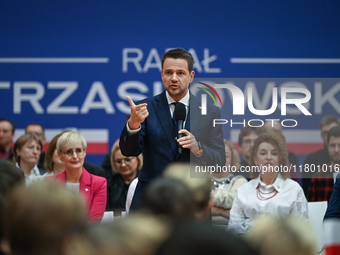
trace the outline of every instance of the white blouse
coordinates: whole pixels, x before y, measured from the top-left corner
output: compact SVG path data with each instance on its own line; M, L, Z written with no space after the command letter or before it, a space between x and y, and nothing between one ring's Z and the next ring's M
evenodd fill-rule
M283 179L280 173L273 184L268 186L263 182L261 181L260 176L241 186L238 190L231 209L228 229L233 229L236 233L241 234L245 233L249 227L257 217L268 213L277 217L284 217L293 214L297 215L308 220L308 204L303 191L299 184L297 182L290 179Z

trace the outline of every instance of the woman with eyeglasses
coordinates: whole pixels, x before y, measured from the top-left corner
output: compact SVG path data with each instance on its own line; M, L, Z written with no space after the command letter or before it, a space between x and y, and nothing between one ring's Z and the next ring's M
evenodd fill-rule
M140 170L142 168L143 160L142 153L137 157L127 157L123 156L119 147L119 138L114 144L111 151L111 155L112 175L108 176L107 179L108 180L107 191L108 196L107 199L107 205L106 209L111 211L114 210L115 215L119 216L122 211L125 211L125 207L128 189L131 182L137 177Z
M42 146L42 142L36 134L25 134L18 138L15 143L14 148L14 152L13 161L16 166L21 169L24 174L25 178L25 184L27 185L31 184L33 178L37 176L43 175L46 171L42 169L38 168L37 164L38 164L41 152Z
M80 194L83 196L89 215L90 222L99 221L103 216L106 207L107 191L106 193L107 186L107 182L105 178L88 173L83 166L86 153L87 144L83 136L78 133L72 132L64 132L59 138L56 146L59 159L65 163L65 171L57 175L45 177L48 179L56 179L64 183L69 188L75 192Z

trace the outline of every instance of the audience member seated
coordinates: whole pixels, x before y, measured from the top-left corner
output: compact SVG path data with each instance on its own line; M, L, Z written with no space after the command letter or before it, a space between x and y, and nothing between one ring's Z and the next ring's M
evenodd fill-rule
M259 252L250 245L247 241L240 237L220 229L214 228L205 224L184 224L174 229L167 240L163 243L156 254L157 255L185 255L189 254L202 255L220 255L224 254L251 255L259 255Z
M42 254L57 255L70 254L68 248L75 236L80 235L86 232L87 220L87 216L84 207L83 200L73 192L66 189L58 183L44 182L36 182L27 187L20 187L10 194L5 210L5 219L6 237L10 245L11 255L33 255Z
M107 177L107 175L112 173L111 155L111 152L107 153L109 154L106 154L101 164L101 168L105 170L106 175ZM125 121L125 125L126 123L129 119L130 118L130 114L126 116Z
M233 230L239 234L244 234L253 223L256 218L265 213L271 214L277 217L285 217L291 214L295 214L302 218L308 219L308 209L307 202L302 189L298 183L289 179L287 150L280 137L269 134L261 134L255 142L252 150L250 166L257 170L252 173L254 177L258 174L257 178L241 186L238 190L230 212L230 218L228 228Z
M37 135L42 142L42 152L41 152L38 164L38 167L42 169L45 169L45 165L44 162L45 158L44 145L46 142L45 133L45 129L41 124L37 123L30 123L30 124L26 126L25 131L26 134L33 133Z
M42 146L42 143L38 136L34 134L25 134L18 138L15 143L14 148L14 154L13 161L17 167L21 169L25 176L25 181L26 185L31 184L33 177L39 176L45 174L46 172L45 170L38 168L37 164L39 160L40 155Z
M64 132L59 138L57 142L57 152L60 159L65 165L65 171L56 175L47 177L44 179L56 179L63 183L70 189L77 193L81 194L84 198L86 202L86 207L89 214L89 218L91 222L101 220L105 211L107 196L107 182L105 178L88 173L83 166L86 153L87 144L83 136L78 133L72 132Z
M215 172L212 173L212 177L213 185L212 192L214 196L213 204L211 212L212 216L212 220L213 226L220 227L226 230L228 223L230 210L238 188L244 184L248 182L243 176L234 174L235 170L239 170L240 166L239 160L239 156L234 146L230 141L224 140L226 156L226 162L225 166L227 171Z
M324 218L323 224L325 236L325 255L335 255L340 254L340 237L339 233L340 225L340 176L338 176L337 180L334 186L334 189L329 202ZM338 170L340 170L340 156L338 153ZM340 145L338 145L338 152L340 149Z
M266 130L271 129L271 128L279 131L282 135L285 141L285 137L283 136L282 129L282 124L281 126L280 122L273 120L269 121L269 120L265 122L264 126ZM294 166L298 167L299 165L298 159L296 155L292 152L288 151L288 157L289 163L293 165Z
M2 118L4 119L0 119L0 159L7 159L12 162L13 161L13 157L14 151L12 147L12 143L14 138L15 132L15 125L11 120Z
M320 169L316 168L315 170L317 171L314 175L310 183L308 191L307 200L312 202L317 201L329 201L333 192L334 186L335 181L340 169L340 126L335 126L329 130L327 137L327 151L328 155L331 160L331 164L329 165L324 164Z
M324 164L329 165L331 164L331 160L328 153L327 148L327 136L330 129L335 126L339 126L340 124L340 120L338 116L330 115L328 115L321 119L319 126L320 126L321 135L322 141L323 139L324 148L308 155L307 156L303 164L310 168L312 165L316 167L314 168L322 167ZM307 196L309 185L314 173L313 173L309 172L303 172L303 189L306 195Z
M165 217L171 222L177 224L181 224L190 221L194 221L194 217L195 213L194 208L194 201L192 192L187 185L183 182L179 180L160 177L160 178L153 180L150 184L146 189L145 193L143 194L142 205L141 209L146 211L154 215L159 216Z
M211 208L213 204L213 195L211 194L212 184L210 177L207 173L206 178L190 178L190 163L178 162L169 165L165 170L163 174L164 178L170 178L178 180L184 182L192 192L194 199L194 203L195 217L197 221L209 221L211 217Z
M4 207L7 198L11 191L16 187L21 185L25 185L24 178L22 171L6 160L0 159L0 255L9 254L9 249L8 244L3 238L5 233L3 225L4 221L3 216Z
M261 255L317 255L316 238L310 225L305 221L301 221L300 218L293 216L284 217L279 219L270 215L265 215L264 217L260 217L254 224L250 231L246 236L246 239L258 249Z
M239 136L238 143L242 156L241 166L245 167L249 166L249 165L251 158L251 152L255 141L259 135L265 132L265 129L262 127L254 127L246 126L241 129ZM249 172L240 172L239 174L243 176L249 180L250 176Z
M100 167L87 161L84 161L84 165L83 165L86 170L91 174L99 176L106 177L105 170ZM74 132L80 134L80 130L78 128L74 127L67 127L62 130L62 133L67 132Z
M143 158L141 153L138 157L127 157L123 156L120 150L119 145L119 138L112 147L111 154L111 161L112 169L111 173L107 178L108 185L107 186L107 203L106 210L114 210L116 215L120 215L121 211L125 211L125 207L128 189L130 184L138 175L138 173L142 167L143 162Z
M47 176L51 176L54 175L59 174L65 170L65 166L64 162L60 160L58 156L56 146L58 139L62 134L57 134L51 141L48 146L45 154L45 158L44 162L46 171L48 172L43 175L39 176L33 178L33 181L42 180Z

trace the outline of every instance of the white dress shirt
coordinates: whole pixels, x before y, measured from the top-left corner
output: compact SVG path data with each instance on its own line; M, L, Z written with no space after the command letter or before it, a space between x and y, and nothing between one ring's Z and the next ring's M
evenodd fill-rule
M267 185L261 181L260 176L241 186L238 190L230 212L230 218L228 228L234 230L236 233L241 234L245 233L249 227L257 217L268 213L277 217L284 217L293 214L297 215L308 220L308 204L303 191L299 184L297 182L290 179L283 179L280 173L272 185Z
M32 169L29 176L28 176L25 174L24 173L25 181L26 186L30 185L32 182L32 180L33 178L41 175L39 169L37 165L35 165ZM17 166L20 170L21 169L17 161L16 164L16 168Z

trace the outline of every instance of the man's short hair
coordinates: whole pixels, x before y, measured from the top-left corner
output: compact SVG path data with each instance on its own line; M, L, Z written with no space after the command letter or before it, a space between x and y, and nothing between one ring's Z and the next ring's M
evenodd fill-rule
M327 136L327 144L329 143L330 137L340 137L340 126L338 125L339 126L335 126L330 129Z
M183 59L187 60L188 64L188 69L190 73L193 69L193 61L194 63L191 53L181 48L177 48L167 51L162 57L162 68L163 70L163 65L166 58Z
M265 128L263 127L256 127L246 126L242 128L240 132L238 142L239 146L243 145L242 144L242 142L243 138L253 132L259 135L266 132Z
M12 127L12 133L14 134L16 128L14 122L10 120L5 118L1 118L0 121L0 122L4 122L5 121L10 123Z
M44 135L45 133L45 128L40 124L36 122L31 122L33 123L28 124L25 129L25 133L27 133L27 130L28 126L34 126L32 125L36 126L40 126L43 132Z
M328 115L321 119L321 120L319 124L320 129L322 129L323 126L328 125L332 123L337 123L335 124L340 125L340 121L339 117L338 117L334 115Z

